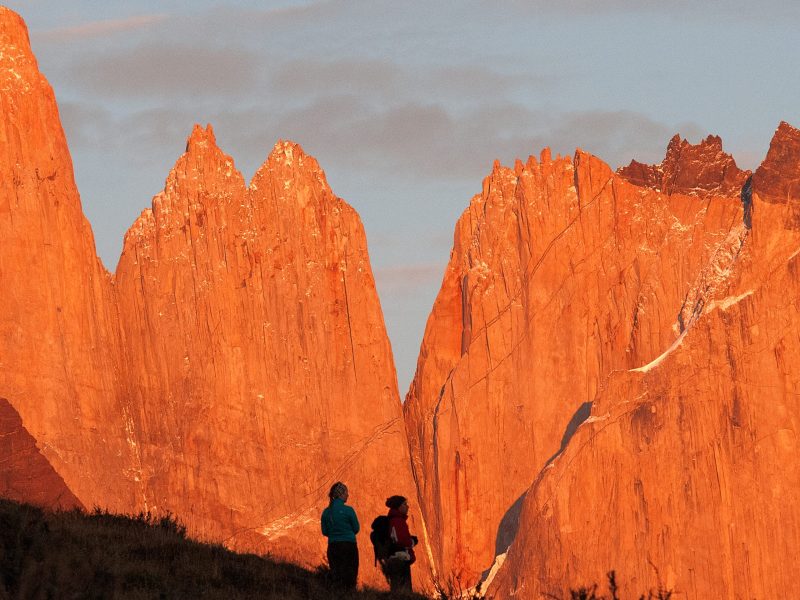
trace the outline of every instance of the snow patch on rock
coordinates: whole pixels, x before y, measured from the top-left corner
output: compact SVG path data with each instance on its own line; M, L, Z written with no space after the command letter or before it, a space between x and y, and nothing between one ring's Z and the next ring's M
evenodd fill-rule
M751 289L737 296L730 296L720 300L711 301L707 308L707 312L717 309L725 311L734 305L753 294L754 290Z
M293 513L277 519L258 529L258 533L271 540L287 535L290 530L310 524L316 524L316 517L312 515L313 509L309 509L300 513Z
M641 367L633 369L630 369L630 372L640 372L644 373L648 372L659 365L673 351L680 346L688 330L686 328L668 349L651 362Z

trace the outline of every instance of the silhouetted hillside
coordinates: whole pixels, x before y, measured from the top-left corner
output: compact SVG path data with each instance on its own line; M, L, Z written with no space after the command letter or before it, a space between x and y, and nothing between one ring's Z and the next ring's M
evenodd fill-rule
M148 599L195 598L232 600L237 599L327 600L331 598L374 600L391 598L390 594L369 590L352 594L341 593L328 587L323 572L314 572L254 555L234 553L221 546L200 543L187 538L184 527L173 518L148 515L124 516L98 512L89 514L79 511L54 513L0 499L0 599L60 599L81 598ZM362 548L362 560L367 560L366 551Z

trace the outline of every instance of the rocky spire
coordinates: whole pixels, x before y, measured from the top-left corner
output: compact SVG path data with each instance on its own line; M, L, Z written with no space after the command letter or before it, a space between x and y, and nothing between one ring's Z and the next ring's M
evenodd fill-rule
M739 169L732 156L723 151L721 137L710 135L695 146L676 134L669 142L664 160L659 165L648 165L632 160L629 165L618 170L620 176L638 186L651 188L669 195L676 194L703 196L711 195L724 196L736 196L741 190L750 173Z
M800 199L800 131L787 123L781 122L773 137L766 157L756 171L753 177L753 190L761 199L771 203L785 203Z

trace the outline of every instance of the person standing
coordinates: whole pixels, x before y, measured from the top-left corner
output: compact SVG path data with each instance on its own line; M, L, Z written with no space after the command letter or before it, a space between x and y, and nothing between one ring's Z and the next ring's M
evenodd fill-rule
M415 561L414 547L417 543L417 538L411 535L407 523L409 507L407 499L403 496L395 495L387 499L385 504L389 509L388 515L389 520L390 536L394 545L394 553L384 562L384 572L389 582L391 592L406 594L412 594L411 566Z
M322 534L328 538L327 555L332 582L336 585L348 590L356 590L359 564L359 557L356 539L360 526L354 509L346 504L349 494L347 486L341 482L336 482L329 490L329 506L322 512L321 519Z

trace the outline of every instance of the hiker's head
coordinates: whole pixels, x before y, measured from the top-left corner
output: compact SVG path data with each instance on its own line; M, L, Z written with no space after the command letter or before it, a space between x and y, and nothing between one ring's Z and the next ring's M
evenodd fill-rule
M394 495L387 499L385 504L388 508L399 511L404 514L407 514L409 506L407 500L404 496Z
M338 498L346 501L349 495L348 488L344 483L340 482L336 482L331 487L328 495L329 495L330 502Z

